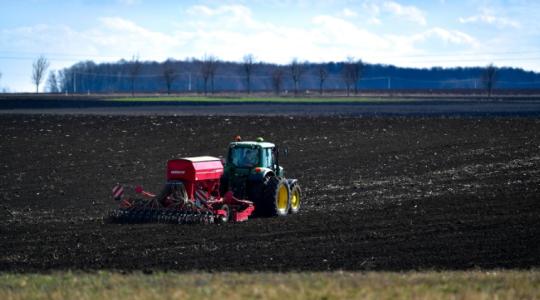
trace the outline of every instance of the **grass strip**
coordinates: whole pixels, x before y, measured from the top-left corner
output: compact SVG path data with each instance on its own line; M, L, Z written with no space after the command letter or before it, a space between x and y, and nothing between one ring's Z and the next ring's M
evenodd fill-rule
M0 299L187 299L383 299L540 299L540 270L530 271L469 271L447 272L408 272L402 273L380 272L276 273L173 273L157 272L149 275L137 272L124 275L116 272L102 271L93 273L71 272L56 272L49 274L0 274Z

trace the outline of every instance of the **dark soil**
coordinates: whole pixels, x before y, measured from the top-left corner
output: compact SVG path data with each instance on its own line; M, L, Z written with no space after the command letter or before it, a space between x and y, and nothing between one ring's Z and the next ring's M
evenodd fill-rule
M498 268L540 268L540 119L529 118L317 117L225 117L123 116L1 115L0 121L0 271L28 272L58 270L174 270L245 271L392 270ZM103 223L102 218L115 204L110 195L111 187L119 181L132 186L140 183L150 191L158 191L164 181L165 163L170 158L200 155L223 155L230 140L237 134L250 138L260 136L289 148L289 157L282 160L289 177L299 178L305 192L300 214L283 218L260 218L237 224L211 225L172 225L156 224L124 225Z

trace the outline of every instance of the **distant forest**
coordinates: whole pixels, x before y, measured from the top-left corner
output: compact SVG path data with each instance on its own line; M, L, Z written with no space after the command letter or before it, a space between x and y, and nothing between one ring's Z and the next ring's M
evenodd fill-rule
M485 89L486 83L485 75L487 67L423 68L407 68L378 64L365 64L358 60L351 60L340 62L317 63L293 61L288 65L279 65L254 61L253 56L245 56L243 62L229 62L206 56L202 59L170 60L162 62L131 60L97 64L91 61L81 62L57 72L50 71L47 88L50 92L85 93L168 93L184 93L243 92L308 93L315 93L334 91L346 91L351 94L364 90L443 89ZM517 68L497 68L492 80L493 89L540 89L540 74Z

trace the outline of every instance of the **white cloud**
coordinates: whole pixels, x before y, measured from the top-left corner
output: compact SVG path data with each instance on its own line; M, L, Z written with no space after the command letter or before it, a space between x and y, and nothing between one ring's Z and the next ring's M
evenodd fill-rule
M414 6L405 6L393 1L387 1L383 3L382 8L386 11L400 17L403 17L409 21L417 23L421 25L427 25L425 14L423 11Z
M394 16L423 26L427 25L427 22L425 14L423 11L416 7L411 5L407 6L394 1L384 1L384 2L376 0L365 0L362 4L362 10L367 17L366 17L368 24L378 25L382 24L381 16L382 18L386 15Z
M367 15L366 20L367 18L367 23L373 25L378 25L382 24L381 20L379 19L380 9L379 5L375 3L366 1L362 3L362 11Z
M363 10L368 11L370 14L377 15L380 13L380 8L378 4L374 2L368 1L364 1L362 4L362 6Z
M194 5L187 9L187 13L191 15L198 16L209 16L228 15L232 15L236 17L241 16L251 16L251 11L248 7L241 5L223 5L216 8L211 8L207 6L203 5Z
M466 17L460 17L459 22L463 24L474 23L481 23L495 26L499 28L520 28L521 26L519 22L503 17L496 16L488 10L484 10L482 14Z
M134 22L124 19L116 17L103 17L105 18L100 18L101 23L103 24L110 29L117 30L123 30L131 32L143 32L147 31L144 28L137 26Z
M344 8L342 11L342 15L345 17L356 17L358 16L357 12L354 11L348 8Z
M335 17L322 15L313 18L312 21L315 26L312 31L312 33L319 33L321 37L315 36L318 42L323 43L329 46L349 46L351 50L360 48L367 49L375 49L388 48L390 45L386 40L378 35L361 28L354 24L345 20Z
M232 28L238 29L236 28L252 29L261 28L261 22L255 20L252 16L252 12L248 7L241 5L224 5L213 8L203 5L195 5L190 7L185 11L189 16L194 17L196 21L192 21L191 24L198 28L206 28L218 23L221 29ZM186 24L182 24L178 27L184 27Z
M142 59L162 59L182 40L172 38L167 34L149 30L136 24L133 22L122 18L114 17L100 18L101 26L96 29L81 33L80 39L88 39L90 44L98 46L101 49L109 49L108 52L123 55L127 55L140 54Z
M375 17L372 17L368 19L368 24L375 25L381 25L382 23L382 22L379 18Z
M207 7L208 6L200 5L194 5L187 9L186 12L191 15L198 16L212 16L216 14L216 11Z
M413 38L416 41L424 41L431 38L436 38L443 42L447 44L466 45L473 47L477 47L479 44L476 39L469 35L465 33L455 30L449 30L437 27L435 27L418 34L414 35Z
M2 30L0 36L0 44L5 45L4 50L15 53L23 49L35 55L42 53L51 53L50 57L51 63L57 63L57 69L60 65L81 60L91 59L99 61L108 60L117 60L121 58L128 58L135 54L140 54L141 59L151 60L161 60L174 53L174 48L183 42L182 36L173 36L163 33L149 30L125 19L113 17L111 18L100 18L97 26L91 29L78 31L68 26L39 25ZM58 52L60 61L55 58Z
M482 46L474 37L462 32L454 30L448 30L443 28L435 27L410 35L393 35L388 37L395 49L400 49L389 55L385 53L378 56L379 60L385 59L385 56L390 59L390 63L407 66L419 66L428 67L434 64L441 65L455 65L455 62L445 62L448 58L457 57L462 51L473 51ZM431 53L451 53L444 57L441 62L437 62L432 59L426 59L425 55Z

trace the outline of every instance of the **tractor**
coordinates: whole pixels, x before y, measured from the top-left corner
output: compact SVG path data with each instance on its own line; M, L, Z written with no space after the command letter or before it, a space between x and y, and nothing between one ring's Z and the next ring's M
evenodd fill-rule
M253 202L255 206L255 214L258 216L284 216L290 213L293 214L298 212L300 207L301 190L297 179L286 179L284 169L279 163L279 149L274 143L265 142L261 137L254 141L241 141L241 137L236 137L234 142L230 143L222 177L220 186L222 193L231 190L236 197L242 199L247 199ZM284 153L287 154L286 148Z
M243 141L238 137L229 145L227 157L223 159L209 156L190 157L170 160L167 162L166 177L167 181L160 193L156 194L145 191L138 185L134 191L142 197L134 198L124 196L124 186L116 185L113 189L113 198L121 203L119 208L113 210L109 213L108 220L115 223L130 223L153 222L187 224L197 223L238 222L246 221L252 213L260 217L282 216L297 213L300 207L301 191L297 179L284 179L284 169L279 164L279 150L273 143L264 142L261 137L254 141Z

